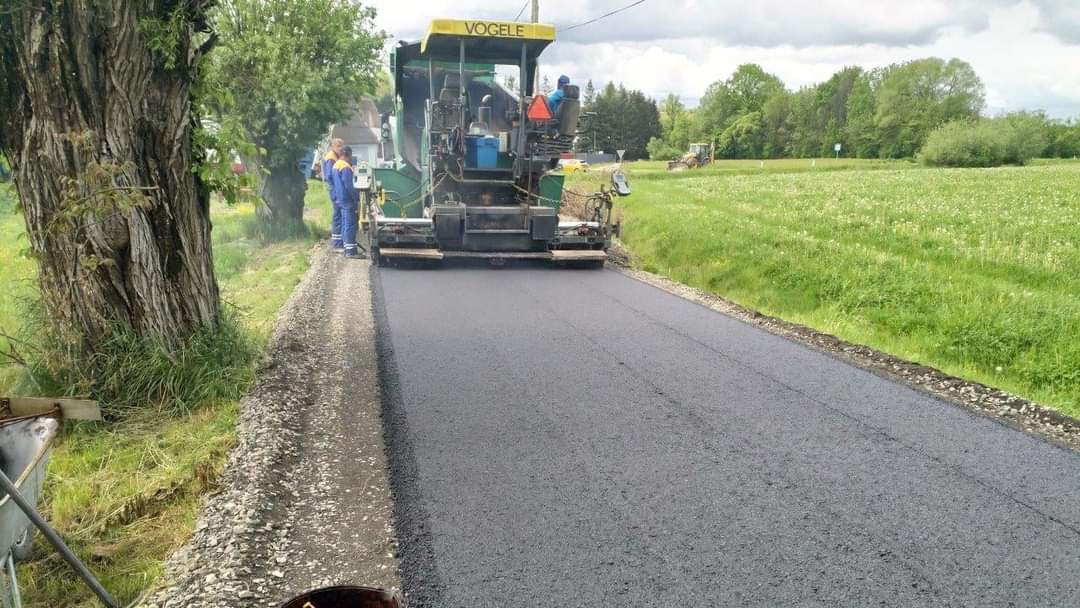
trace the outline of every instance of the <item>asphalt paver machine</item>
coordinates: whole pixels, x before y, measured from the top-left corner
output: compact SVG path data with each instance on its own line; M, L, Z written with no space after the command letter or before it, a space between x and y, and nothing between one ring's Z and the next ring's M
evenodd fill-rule
M630 193L623 174L613 175L611 188L591 197L592 207L586 218L560 217L564 175L556 169L559 158L572 150L581 111L578 86L565 86L563 99L553 111L542 92L534 91L539 55L556 39L553 25L471 20L435 20L421 42L399 42L390 55L394 97L394 110L382 118L384 161L371 166L361 188L363 208L361 216L370 251L377 264L400 258L435 260L456 257L541 259L600 267L618 227L612 220L612 198Z

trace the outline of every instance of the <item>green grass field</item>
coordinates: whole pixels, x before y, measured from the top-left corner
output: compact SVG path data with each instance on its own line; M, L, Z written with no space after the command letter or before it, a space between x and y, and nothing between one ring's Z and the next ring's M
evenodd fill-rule
M161 573L164 559L187 539L194 526L203 493L213 488L229 448L234 444L239 402L233 400L203 404L186 414L166 414L151 410L111 426L86 425L67 428L52 455L47 481L45 514L123 604L154 584ZM277 312L306 270L313 239L327 233L329 206L322 186L313 182L307 198L307 215L313 237L269 244L256 238L254 208L248 204L230 208L216 203L212 209L215 267L224 297L239 316L245 331L260 348L266 345ZM0 241L0 292L18 294L21 298L0 300L0 328L19 328L23 300L34 298L34 263L17 253L27 246L22 218L15 212L12 193L0 190L0 229L5 238ZM39 536L34 561L19 567L24 606L39 608L98 606L95 600ZM9 393L20 373L19 368L0 368L0 395Z
M0 235L4 235L0 240L0 287L5 295L0 300L0 333L10 335L19 335L21 326L20 311L27 301L33 298L36 291L34 280L34 262L22 253L30 246L24 234L24 225L22 217L15 210L15 199L11 185L6 183L0 183ZM0 394L14 383L20 371L17 367L0 366ZM9 345L7 339L0 335L0 351L6 350Z
M639 267L737 301L742 305L1024 396L1080 417L1080 162L1059 162L983 170L924 169L905 162L851 161L810 160L721 162L697 171L667 172L662 163L627 163L633 195L618 202L624 213L624 239ZM597 170L569 179L569 187L581 191L597 186L605 177Z

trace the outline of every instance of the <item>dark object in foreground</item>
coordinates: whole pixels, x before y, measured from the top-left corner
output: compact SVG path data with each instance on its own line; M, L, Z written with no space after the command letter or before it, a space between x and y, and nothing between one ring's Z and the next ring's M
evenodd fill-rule
M280 608L404 608L404 603L398 594L385 591L380 589L355 586L339 586L310 591L284 603Z

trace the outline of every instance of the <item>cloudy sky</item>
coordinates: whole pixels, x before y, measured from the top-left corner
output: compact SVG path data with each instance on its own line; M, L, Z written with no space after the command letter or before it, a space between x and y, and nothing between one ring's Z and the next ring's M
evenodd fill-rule
M672 91L694 106L710 82L727 77L740 63L754 62L781 77L790 89L820 81L846 65L874 67L926 56L956 57L971 63L986 84L988 114L1017 109L1043 109L1057 117L1080 117L1080 0L651 0L593 24L569 30L565 29L629 4L633 0L541 0L541 22L556 24L558 41L542 57L542 72L553 77L565 72L578 82L621 82L659 99ZM432 17L514 19L525 0L366 0L378 10L378 25L395 39L420 39Z

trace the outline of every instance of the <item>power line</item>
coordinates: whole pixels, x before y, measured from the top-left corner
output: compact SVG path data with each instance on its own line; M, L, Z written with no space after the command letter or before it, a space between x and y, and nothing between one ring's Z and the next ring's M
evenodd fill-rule
M531 1L532 0L525 0L524 4L523 5L514 19L515 22L519 20L522 15L527 7L528 7Z
M563 28L559 28L563 32L571 30L591 24L644 3L647 0L638 0L630 4L615 10L609 12L587 21Z

